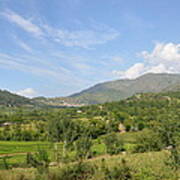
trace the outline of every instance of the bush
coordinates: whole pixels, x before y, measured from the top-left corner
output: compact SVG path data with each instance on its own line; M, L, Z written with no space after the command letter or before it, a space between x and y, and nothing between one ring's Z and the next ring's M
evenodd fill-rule
M48 172L49 164L50 161L49 160L48 154L46 150L42 149L40 149L39 147L38 152L33 155L31 153L27 153L27 164L35 168L37 168L37 170L39 174L43 174Z
M114 167L110 168L108 168L105 166L102 167L105 177L104 179L107 180L129 180L133 179L133 170L129 167L124 159L121 159L123 160Z
M143 131L142 133L137 136L136 140L137 144L134 149L134 152L141 153L151 151L158 151L162 149L164 147L162 142L158 135L155 133L151 131Z
M86 135L83 136L85 137L80 137L75 143L76 153L76 157L79 159L87 159L90 155L91 153L92 141L90 137Z
M124 150L124 143L122 139L120 139L116 133L112 133L108 135L104 138L104 142L106 146L106 149L107 153L113 155L113 154L117 154Z
M57 176L56 178L59 180L84 180L89 179L94 175L95 169L90 164L86 163L80 161L76 164L71 165L67 166L64 168L60 169L60 171Z
M172 168L172 169L176 171L180 170L180 145L179 147L173 148L171 149L171 153L167 161L166 160L166 164Z

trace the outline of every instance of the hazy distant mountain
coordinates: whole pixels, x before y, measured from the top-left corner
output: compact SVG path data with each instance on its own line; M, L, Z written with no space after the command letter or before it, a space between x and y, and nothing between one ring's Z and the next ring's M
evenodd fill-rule
M175 91L180 91L180 84L175 84L171 86L169 86L162 91L168 92L167 91L173 92L173 91L177 92Z
M72 95L63 99L68 102L77 103L92 104L108 102L113 101L117 101L131 96L137 93L155 92L170 91L176 91L180 90L180 74L157 74L149 73L137 78L132 80L128 79L119 80L102 83L96 85L78 93Z

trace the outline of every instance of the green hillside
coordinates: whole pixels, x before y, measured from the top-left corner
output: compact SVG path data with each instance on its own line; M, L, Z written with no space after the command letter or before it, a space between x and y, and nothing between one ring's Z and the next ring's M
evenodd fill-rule
M5 90L0 90L0 105L7 106L16 106L29 105L33 105L33 102L29 99L22 96L17 95L9 92Z
M101 83L80 92L67 97L61 97L51 98L39 97L31 99L16 95L11 93L7 91L0 91L0 105L12 106L27 105L38 105L42 106L46 105L51 106L67 106L67 104L97 104L101 103L117 101L125 99L132 96L138 93L159 92L180 91L180 74L150 74L146 74L138 78L132 80L128 79L125 79Z
M94 86L81 92L74 94L66 98L64 98L65 101L70 102L76 103L93 104L108 102L116 101L124 99L129 97L137 93L157 92L166 91L176 91L180 89L180 75L178 74L146 74L136 79L130 80L129 79L119 80L102 83Z

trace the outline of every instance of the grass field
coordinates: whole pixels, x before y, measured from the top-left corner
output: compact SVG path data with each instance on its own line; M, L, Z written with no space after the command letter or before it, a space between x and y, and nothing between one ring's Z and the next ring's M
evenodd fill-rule
M42 148L47 150L51 155L52 153L53 146L51 143L47 142L28 142L4 141L0 141L0 169L3 169L3 157L7 157L6 158L7 163L11 166L14 166L19 165L19 166L23 165L26 161L26 154L29 153L33 153L37 152L38 148Z
M92 180L104 180L104 175L102 171L102 163L105 163L110 169L118 167L122 160L124 159L135 175L136 179L134 180L179 180L174 172L166 163L168 157L170 153L168 151L164 150L160 152L136 153L131 153L131 148L136 145L136 136L143 132L131 132L118 135L124 140L125 144L126 153L111 156L106 154L106 147L103 142L104 136L102 136L95 140L93 140L92 152L95 152L94 157L84 161L91 164L95 167L95 172ZM29 179L36 180L36 169L32 168L27 168L26 163L26 154L29 152L33 153L37 152L38 148L42 148L47 150L49 154L49 157L52 162L54 161L54 149L57 149L61 154L62 150L62 143L37 142L26 142L0 141L0 180L12 180ZM77 163L75 162L66 162L65 164L61 162L59 167L50 167L50 173L53 174L53 173L58 174L61 170L67 166L72 165ZM3 156L9 156L6 160L10 167L16 167L9 170L4 170ZM73 151L67 153L72 156L74 156Z
M54 161L53 152L54 154L54 146L55 144L48 142L42 142L34 141L29 142L13 141L0 141L0 169L3 169L3 157L6 156L7 161L10 166L15 166L19 164L19 166L23 166L23 165L26 161L26 154L30 152L30 153L34 153L37 152L38 148L44 149L48 151L51 161ZM103 136L98 140L93 140L92 153L93 151L95 156L102 155L106 153L106 148L104 144L103 143ZM135 138L137 134L136 132L134 132L130 133L120 134L119 136L124 139L125 143L125 147L128 151L132 147L134 142L135 142ZM62 148L62 143L56 143L56 147L58 144L58 146L57 150L61 152ZM73 156L74 155L72 151L71 156Z
M104 159L104 163L110 168L117 167L119 163L123 159L125 159L129 167L132 168L136 175L136 180L178 180L171 168L168 168L165 163L166 160L169 155L169 152L165 151L160 151L162 152L154 152L142 153L134 154L116 155L112 156L106 155L100 156L86 161L86 162L91 164L96 167L96 171L93 177L93 180L99 180L103 179L103 173L101 172L102 160L103 159ZM14 180L18 179L19 180L22 176L25 180L26 178L24 177L30 177L31 180L35 179L35 169L31 168L27 169L21 169L13 169L8 171L6 170L1 170L0 173L0 180ZM66 164L58 168L58 167L56 167L50 168L50 172L57 173L58 173L60 169L59 168L63 168L68 165Z
M51 146L52 145L48 142L28 142L12 141L0 141L0 155L7 154L20 153L33 152L37 151L38 146L39 147L50 148Z
M15 168L18 164L20 168L24 163L25 165L26 159L27 152L28 153L34 153L38 151L38 148L44 149L48 152L50 160L52 161L56 161L54 159L54 144L46 142L25 142L7 141L0 141L0 169L2 169L4 168L3 161L3 157L6 157L6 160L9 165L14 167L15 165ZM95 139L94 144L92 147L92 152L96 152L96 156L100 155L105 154L106 151L105 146L103 143L99 143ZM60 153L62 152L62 143L56 143L57 148ZM68 153L71 157L72 160L75 155L73 151Z

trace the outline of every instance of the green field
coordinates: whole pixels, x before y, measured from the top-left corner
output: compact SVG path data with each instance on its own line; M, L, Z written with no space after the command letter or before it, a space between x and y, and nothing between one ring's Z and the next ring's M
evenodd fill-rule
M135 179L138 180L179 180L175 178L177 178L177 174L175 175L171 168L168 168L165 163L166 160L169 155L169 152L165 151L160 151L162 152L153 152L132 154L118 155L111 156L107 155L97 157L86 161L86 163L90 163L92 166L96 167L96 170L93 176L92 180L96 180L96 179L100 180L103 179L104 175L101 171L102 161L111 169L115 167L120 163L122 159L126 160L128 166L132 169L135 174ZM35 179L35 169L31 168L25 169L27 168L21 169L23 168L19 169L14 169L10 171L2 170L0 172L0 180L9 179L20 179L20 177L26 177L31 179ZM66 164L62 166L50 168L50 172L53 173L57 173L63 168L70 166L71 162L70 164ZM16 158L18 159L18 155Z
M8 141L0 141L0 169L3 169L3 157L7 157L6 158L7 163L11 166L20 166L26 163L26 154L29 153L36 153L39 148L44 149L46 149L52 157L53 145L54 144L47 142L26 142ZM60 146L60 143L59 144Z
M26 157L27 153L35 153L37 152L39 148L47 150L48 153L51 161L54 161L54 146L56 145L59 152L62 153L62 143L54 143L56 144L45 142L27 142L9 141L0 141L0 169L2 169L4 168L3 161L3 157L5 157L7 162L10 166L16 167L17 165L20 167L24 164L26 163ZM105 153L105 148L104 144L94 141L94 145L92 147L92 151L96 152L98 156ZM74 154L73 150L72 152L69 152L70 156L73 158Z
M39 148L44 149L48 151L51 159L52 161L54 160L53 153L55 144L47 142L40 142L36 141L32 142L9 141L0 141L0 167L2 170L3 166L3 161L2 157L8 157L7 160L8 164L12 166L20 165L25 164L26 160L26 154L29 153L36 153ZM92 152L96 153L94 154L95 156L102 155L106 153L106 148L103 142L104 135L98 140L95 140L93 141ZM126 150L130 149L133 144L132 144L135 140L135 138L138 133L136 132L132 133L128 133L118 135L126 141L125 147L128 149ZM62 149L62 143L56 143L57 146L58 144L58 149L61 153ZM71 156L73 156L73 152L71 152Z
M38 147L50 148L51 146L52 145L48 142L28 142L12 141L0 141L0 155L5 154L21 153L32 152L36 152Z

